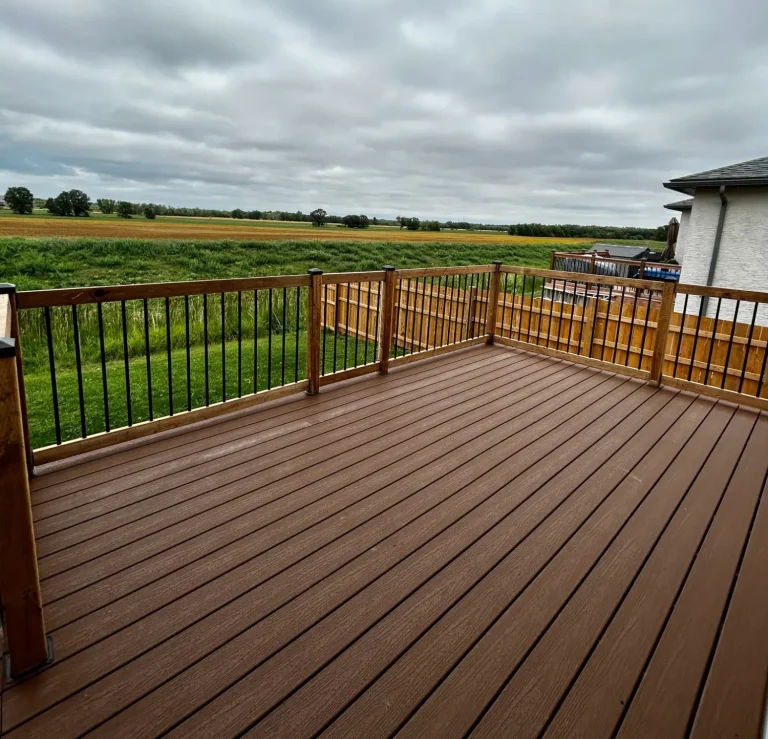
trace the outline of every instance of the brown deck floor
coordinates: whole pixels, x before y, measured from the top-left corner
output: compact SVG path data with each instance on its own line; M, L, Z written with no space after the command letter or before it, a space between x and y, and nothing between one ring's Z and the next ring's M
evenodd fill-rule
M5 689L1 698L4 737L172 737L342 737L758 737L763 717L768 671L768 415L507 348L479 347L327 389L313 399L303 396L38 477L33 494L47 626L54 638L56 662L38 676Z

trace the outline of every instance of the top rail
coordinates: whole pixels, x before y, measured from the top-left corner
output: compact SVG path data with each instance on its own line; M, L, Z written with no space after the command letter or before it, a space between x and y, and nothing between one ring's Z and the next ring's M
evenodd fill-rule
M406 279L411 278L451 276L460 275L473 274L496 271L496 266L492 264L490 265L460 266L452 267L417 268L413 269L397 270L397 277Z
M682 283L677 286L677 293L744 301L747 302L768 303L768 291L758 291L716 287Z
M525 267L501 266L501 273L517 274L526 276L548 278L555 280L583 282L600 285L607 285L628 287L643 290L660 290L659 281L616 277L578 272L569 272Z
M385 277L385 271L360 272L347 272L323 274L322 279L322 284L337 284L360 283L365 283L383 281Z
M310 278L307 274L286 276L241 278L127 285L23 291L17 293L17 302L20 309L116 302L124 300L185 296L275 288L302 287L310 285Z
M579 259L585 261L589 261L594 258L602 262L606 262L625 265L640 267L652 268L658 265L672 271L681 271L681 265L658 262L654 262L647 260L628 259L613 257L606 252L553 252L552 256L556 259L562 258L575 259Z

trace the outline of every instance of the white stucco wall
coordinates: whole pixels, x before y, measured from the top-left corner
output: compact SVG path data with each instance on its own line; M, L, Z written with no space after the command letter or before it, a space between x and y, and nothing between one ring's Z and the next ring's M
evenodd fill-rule
M675 258L682 266L684 257L686 241L691 215L691 210L685 210L680 215L680 223L676 248L675 251Z
M712 284L718 287L768 291L768 188L727 188L728 204L717 263ZM697 190L689 219L684 228L681 283L706 285L711 262L721 203L717 187ZM751 322L755 304L741 303L737 320L747 323ZM734 314L735 302L723 299L719 317L730 321ZM757 324L768 325L768 304L758 307ZM699 300L693 296L688 299L687 313L699 313ZM717 305L717 300L710 300L706 314L714 317ZM675 308L682 312L683 300L680 296Z

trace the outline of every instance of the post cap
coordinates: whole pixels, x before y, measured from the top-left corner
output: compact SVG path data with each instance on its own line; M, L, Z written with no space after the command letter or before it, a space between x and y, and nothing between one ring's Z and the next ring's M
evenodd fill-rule
M495 265L499 266L503 264L504 263L500 260L494 260L492 263Z
M16 291L16 285L9 283L0 283L0 294L14 294Z
M321 275L323 274L323 270L319 268L310 268L307 272L311 275Z
M11 358L16 356L16 343L15 339L11 338L0 338L0 358Z
M381 268L385 271L395 271L395 266L389 265L385 265Z

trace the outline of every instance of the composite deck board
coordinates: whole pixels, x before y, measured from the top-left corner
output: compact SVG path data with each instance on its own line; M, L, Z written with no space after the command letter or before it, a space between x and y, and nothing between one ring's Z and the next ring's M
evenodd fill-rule
M58 660L39 675L1 691L0 724L4 737L283 736L287 737L484 736L641 736L649 725L657 736L759 736L764 711L768 670L766 578L768 571L767 415L518 350L482 346L327 388L316 396L289 399L66 465L53 465L32 484L46 617Z

